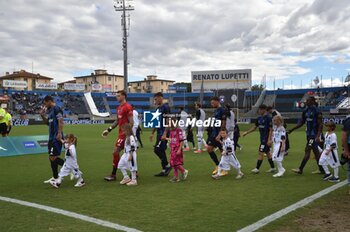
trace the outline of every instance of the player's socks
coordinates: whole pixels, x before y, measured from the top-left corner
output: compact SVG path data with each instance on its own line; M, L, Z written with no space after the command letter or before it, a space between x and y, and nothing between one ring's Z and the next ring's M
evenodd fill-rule
M257 160L257 162L256 169L260 169L261 163L262 165L263 160Z
M337 167L335 168L334 169L334 176L335 178L339 178L339 168Z
M209 152L209 154L211 158L217 167L219 165L219 161L215 152L213 151L211 152Z
M305 166L308 161L309 160L304 158L301 163L300 167L299 168L300 171L302 172Z
M137 176L136 175L136 171L133 171L131 172L132 180L136 180Z
M274 163L271 157L269 160L268 158L268 161L270 165L270 166L273 170L275 168Z
M115 167L113 167L112 172L112 176L115 176L117 171L117 168Z
M56 179L58 178L58 162L57 164L56 160L51 161L50 159L51 167L53 174L53 178Z
M125 177L129 177L126 170L124 169L120 169L120 170L122 173L124 177L125 179Z
M330 174L330 172L327 165L323 165L323 169L325 172L325 174Z

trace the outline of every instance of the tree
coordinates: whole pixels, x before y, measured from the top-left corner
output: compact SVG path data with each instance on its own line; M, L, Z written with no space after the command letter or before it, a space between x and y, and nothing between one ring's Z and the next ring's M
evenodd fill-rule
M262 91L264 88L262 84L258 85L259 84L256 84L252 86L251 89L253 91Z

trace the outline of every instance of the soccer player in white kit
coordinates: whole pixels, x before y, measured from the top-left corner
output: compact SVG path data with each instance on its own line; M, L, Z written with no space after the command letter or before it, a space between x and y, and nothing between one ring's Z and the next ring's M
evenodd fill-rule
M277 115L273 117L273 134L272 132L273 153L272 158L276 165L278 170L278 173L274 174L273 177L282 177L286 170L283 168L282 163L283 159L284 159L286 143L286 131L283 125L283 118L279 115Z
M187 130L186 132L187 128L186 124L188 117L189 119L189 116L187 112L185 112L183 107L180 107L180 120L183 121L183 125L185 125L179 128L183 131L182 132L184 140L184 151L188 151L190 150L189 145L187 139Z
M202 149L202 146L206 147L207 145L205 140L203 136L204 136L204 129L205 129L203 125L202 125L204 121L206 117L205 111L200 107L202 107L200 103L198 102L195 103L196 115L196 121L198 121L202 122L197 125L201 125L203 126L198 126L196 129L197 134L196 134L198 145L197 143L198 148L199 149L193 152L196 153L200 153L203 151L205 151L205 149Z
M134 105L131 105L133 110L133 125L132 130L134 137L136 141L137 144L137 136L136 138L137 130L138 128L140 123L139 116L138 112L136 111Z
M339 173L339 169L340 163L337 150L338 148L337 141L337 137L334 131L336 127L335 122L331 121L326 124L327 130L327 132L325 136L325 140L324 149L322 153L319 161L319 165L322 165L323 169L324 169L325 173L323 180L327 180L331 182L338 182L340 181L338 173ZM334 174L333 177L328 168L328 164L334 170Z
M234 141L234 137L235 119L235 115L229 104L227 104L225 105L226 121L226 128L228 132L228 137L233 141Z
M71 175L71 179L77 179L77 183L73 186L77 187L81 187L85 185L85 182L82 176L82 172L79 170L79 166L77 162L77 155L76 151L77 139L73 134L69 134L65 136L65 139L61 141L64 145L65 151L65 161L58 175L57 179L50 180L49 182L53 187L58 188L62 182L63 178L69 175Z
M218 170L217 174L211 176L215 179L218 179L222 176L220 175L222 170L229 171L231 168L231 166L236 169L238 173L236 177L236 179L241 179L244 175L241 171L241 167L240 163L235 155L234 150L234 144L232 140L228 137L227 129L225 128L220 131L220 136L222 139L222 146L223 148L221 160L218 166Z
M137 184L137 169L138 171L137 162L137 154L136 156L137 143L135 137L132 133L132 128L130 124L125 124L122 128L123 132L126 136L124 152L118 164L118 169L120 169L123 175L123 180L119 183L122 185L132 186L136 186ZM127 172L127 170L131 172L131 179L129 176Z

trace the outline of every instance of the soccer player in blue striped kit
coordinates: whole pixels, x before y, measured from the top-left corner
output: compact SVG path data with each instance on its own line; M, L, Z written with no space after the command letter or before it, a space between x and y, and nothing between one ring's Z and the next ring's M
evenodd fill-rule
M44 106L40 112L41 117L43 121L49 128L49 133L48 150L50 163L53 175L53 177L48 180L44 181L44 183L50 183L50 181L55 181L58 177L58 166L64 166L64 160L59 157L61 153L62 148L63 128L63 113L60 107L58 107L54 101L53 97L48 95L44 98L43 102Z

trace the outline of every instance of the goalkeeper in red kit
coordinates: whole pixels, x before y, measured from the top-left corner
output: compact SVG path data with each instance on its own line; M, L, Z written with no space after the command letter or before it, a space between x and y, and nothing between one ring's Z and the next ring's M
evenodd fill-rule
M126 124L130 124L132 128L133 120L133 111L132 106L126 101L127 93L123 90L121 90L117 92L117 99L119 103L119 105L117 108L117 116L115 121L112 125L102 132L102 136L105 137L114 129L118 126L119 128L118 133L118 137L116 141L115 148L113 154L113 166L112 173L108 176L107 176L103 178L107 181L115 181L116 179L116 174L119 161L120 157L120 152L124 149L124 145L126 137L123 131L122 130L122 126Z

